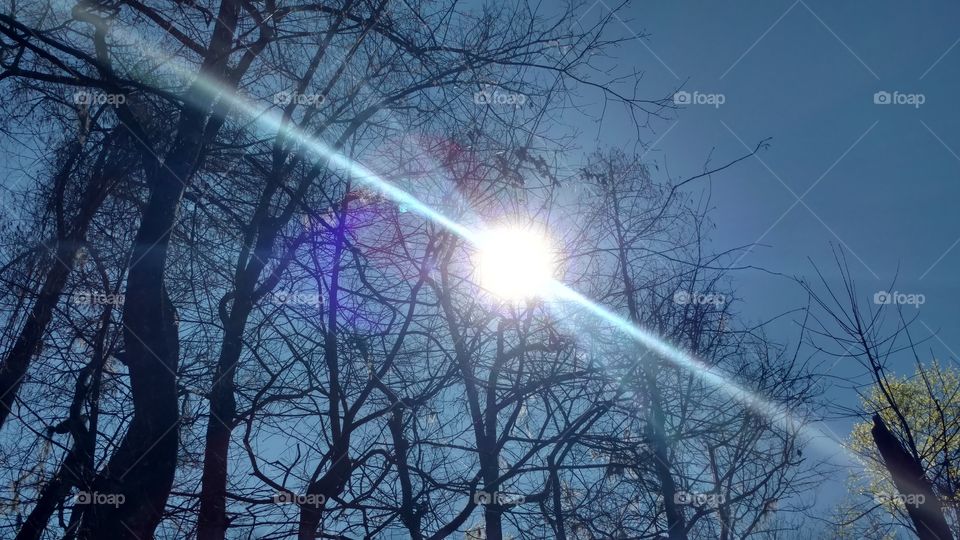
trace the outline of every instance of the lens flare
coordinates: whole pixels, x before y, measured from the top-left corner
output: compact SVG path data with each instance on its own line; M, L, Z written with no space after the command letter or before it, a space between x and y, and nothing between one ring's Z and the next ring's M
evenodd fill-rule
M825 442L851 465L863 466L858 457L816 425L806 424L795 419L791 411L780 405L769 401L736 383L724 374L716 371L657 335L639 327L553 278L552 256L548 243L541 238L537 241L513 238L491 254L493 288L499 288L498 282L503 284L507 297L547 296L581 307L599 319L612 325L662 358L690 372L756 411L763 414L774 423L786 429L799 429L808 441L818 443ZM253 128L264 132L271 131L297 140L314 155L324 160L329 167L347 173L359 183L376 190L405 210L417 214L450 231L483 250L483 235L436 210L406 191L297 126L286 120L276 108L253 102L214 80L201 77L192 81L202 90L213 93L230 103L235 110L251 120ZM170 59L145 42L141 49L148 56ZM182 76L184 81L191 81L196 74L175 64L171 67ZM129 34L132 40L143 42L135 35L118 26L114 31ZM516 234L516 230L507 229L506 235Z
M551 288L554 277L554 255L548 239L534 230L517 226L499 226L480 233L478 240L477 263L480 285L503 300L516 302L535 297L544 297Z

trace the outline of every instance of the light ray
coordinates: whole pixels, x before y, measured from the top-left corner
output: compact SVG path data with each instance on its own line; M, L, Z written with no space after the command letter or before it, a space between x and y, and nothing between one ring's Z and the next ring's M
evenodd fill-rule
M773 403L744 388L652 332L643 329L554 279L550 286L557 300L566 301L581 307L638 342L660 357L688 371L764 416L784 429L803 434L808 442L829 441L841 455L845 457L848 463L863 466L858 457L843 445L835 441L817 426L798 421L785 406ZM478 246L482 241L482 235L437 211L410 193L381 177L365 166L351 159L291 122L285 122L281 113L271 106L258 105L212 79L197 78L191 82L206 92L210 92L229 102L235 110L244 113L259 129L271 130L297 140L307 149L328 162L331 167L348 173L361 184L380 193L394 202L456 234L474 246ZM169 58L148 45L140 50L152 57ZM180 73L189 82L196 74L187 72L177 64L172 68ZM114 27L114 31L127 32L122 28Z
M557 280L553 280L549 287L559 300L565 300L577 305L610 324L673 364L689 371L711 385L723 391L746 406L762 414L782 428L804 434L809 442L824 440L836 443L820 429L796 420L786 408L766 400L714 371L710 367L651 332L643 329L596 303ZM378 191L398 204L403 204L410 210L438 224L463 238L476 247L481 247L482 235L435 210L411 194L382 178L366 167L352 160L312 137L297 126L286 127L309 148L341 169L349 172L370 188ZM851 462L860 462L845 446L840 445L841 453ZM241 101L238 106L249 108L249 104ZM275 122L278 128L282 124ZM268 115L260 118L272 117Z

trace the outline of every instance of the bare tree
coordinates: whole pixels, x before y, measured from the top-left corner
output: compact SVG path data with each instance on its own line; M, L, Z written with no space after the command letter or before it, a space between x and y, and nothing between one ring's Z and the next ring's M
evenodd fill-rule
M6 524L22 538L284 537L375 538L390 533L435 539L462 533L487 537L739 537L773 535L773 507L806 490L814 474L801 457L797 434L601 321L553 299L506 302L491 294L478 272L473 232L499 221L552 230L564 275L557 276L633 326L643 328L786 408L804 405L813 391L799 356L773 344L759 329L736 327L720 254L703 253L706 211L688 200L691 184L738 161L675 184L655 183L641 162L622 153L594 154L570 175L557 165L572 148L550 112L588 87L635 115L660 115L671 102L620 92L616 77L602 77L593 58L621 42L606 35L617 9L587 24L576 7L350 0L341 3L224 1L175 3L84 0L68 6L8 4L0 16L0 81L35 99L55 122L61 158L36 193L18 193L37 207L30 217L52 241L36 249L18 238L3 263L3 288L19 295L5 309L1 424L25 435L11 447L24 450L4 473L17 481L18 515ZM61 299L94 286L124 299L90 314ZM63 94L97 96L97 107L63 101ZM14 120L28 123L37 113L27 109ZM704 295L723 295L723 302L699 302ZM699 301L677 302L680 292Z
M857 413L869 418L872 426L870 432L877 453L868 457L881 463L896 490L911 503L898 506L909 516L909 524L919 538L934 539L953 538L944 513L945 502L940 498L952 499L954 495L952 473L946 473L945 483L936 482L950 466L938 467L937 451L932 455L918 443L916 427L904 406L906 398L898 388L888 366L891 357L899 353L911 355L924 382L923 392L935 406L923 415L934 415L939 433L945 436L955 422L937 398L922 366L917 351L918 344L911 332L911 323L900 309L892 326L886 319L884 306L864 308L865 298L861 298L842 251L835 255L835 262L840 272L841 283L839 287L832 286L818 269L819 285L799 280L810 296L818 323L814 344L823 351L841 358L853 358L863 366L874 387L873 396L861 394L866 410ZM868 509L860 513L860 518L884 506L870 501ZM946 456L947 464L950 459L947 446L943 446ZM830 348L838 346L843 350Z

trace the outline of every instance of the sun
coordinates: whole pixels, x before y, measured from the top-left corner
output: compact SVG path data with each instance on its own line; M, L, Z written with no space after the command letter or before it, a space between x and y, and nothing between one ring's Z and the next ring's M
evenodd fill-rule
M516 302L536 297L547 297L554 279L555 265L555 257L549 238L533 229L510 225L491 228L481 234L478 243L478 268L480 285L501 299Z

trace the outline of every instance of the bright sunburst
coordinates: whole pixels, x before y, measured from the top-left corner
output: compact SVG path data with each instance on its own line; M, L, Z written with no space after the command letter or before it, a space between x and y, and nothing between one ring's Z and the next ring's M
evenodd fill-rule
M481 233L478 244L478 267L480 284L496 296L507 301L521 301L529 298L546 296L554 279L554 253L549 241L544 235L532 229L511 225L493 228Z

